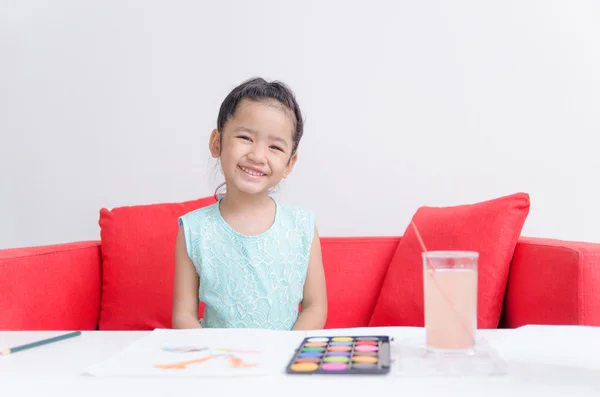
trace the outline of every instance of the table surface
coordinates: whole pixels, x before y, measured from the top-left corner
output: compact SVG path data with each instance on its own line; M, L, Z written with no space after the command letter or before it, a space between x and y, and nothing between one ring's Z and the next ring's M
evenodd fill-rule
M477 338L483 339L496 350L508 366L508 373L500 376L424 377L403 377L393 370L387 376L292 376L281 372L259 377L211 378L207 377L187 378L96 377L84 374L84 369L112 356L133 342L149 334L149 331L88 331L77 337L6 356L0 356L0 389L14 395L71 396L111 396L137 394L148 396L169 396L203 394L233 395L258 392L261 396L323 394L337 392L343 395L410 395L439 393L448 396L506 396L557 395L600 396L600 327L558 326L526 326L513 330L478 330ZM392 336L398 343L407 338L424 338L424 329L409 327L381 327L311 331L298 334L299 342L305 335L362 335L385 334ZM0 349L66 333L64 331L50 332L42 331L0 331Z

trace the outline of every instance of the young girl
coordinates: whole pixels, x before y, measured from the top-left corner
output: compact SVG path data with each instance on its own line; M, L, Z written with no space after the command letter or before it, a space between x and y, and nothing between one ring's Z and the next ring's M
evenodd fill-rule
M262 79L252 79L235 88L225 99L220 108L216 129L212 131L209 142L210 153L220 161L225 179L226 194L218 197L218 203L188 213L180 218L175 257L175 274L172 319L173 328L265 328L285 330L322 329L326 320L327 312L326 286L321 255L320 243L312 211L279 203L269 195L270 190L291 173L298 156L297 151L303 132L302 115L294 96L286 86L278 82L267 82ZM204 317L198 322L198 300L205 303Z

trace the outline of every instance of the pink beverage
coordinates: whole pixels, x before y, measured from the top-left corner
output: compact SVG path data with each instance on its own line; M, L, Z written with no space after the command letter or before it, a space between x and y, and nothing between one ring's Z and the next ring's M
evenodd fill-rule
M477 294L478 276L477 267L478 253L462 251L433 251L424 255L424 294L426 341L427 348L432 351L455 352L473 352L475 345L475 335L477 328Z

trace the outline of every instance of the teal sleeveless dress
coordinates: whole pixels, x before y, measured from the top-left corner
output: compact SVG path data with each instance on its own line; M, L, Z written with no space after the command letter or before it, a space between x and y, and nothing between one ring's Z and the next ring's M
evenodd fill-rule
M221 215L218 200L215 204L192 211L179 218L179 225L184 231L187 253L194 265L199 278L199 300L205 303L204 317L199 322L205 328L259 328L283 330L290 330L296 322L299 312L298 306L302 300L314 231L314 213L305 209L280 203L275 200L276 208L275 220L271 227L261 235L249 236L238 233L227 224Z

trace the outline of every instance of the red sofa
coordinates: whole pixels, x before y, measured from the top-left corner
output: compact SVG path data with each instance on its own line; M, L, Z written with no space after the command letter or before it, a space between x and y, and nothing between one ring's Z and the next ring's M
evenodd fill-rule
M101 241L87 241L56 245L0 250L0 330L45 330L150 329L170 326L171 291L173 275L172 245L176 229L176 217L189 210L177 203L174 208L146 207L151 214L102 210L100 222L102 230ZM510 267L499 327L511 328L527 324L561 324L600 325L600 244L520 237ZM368 326L387 268L401 237L322 237L321 241L328 288L329 310L326 328ZM115 228L108 237L104 230L119 216L139 225L136 234L123 227ZM114 247L104 248L112 238L127 244L116 252ZM147 255L141 259L136 257L137 253Z

